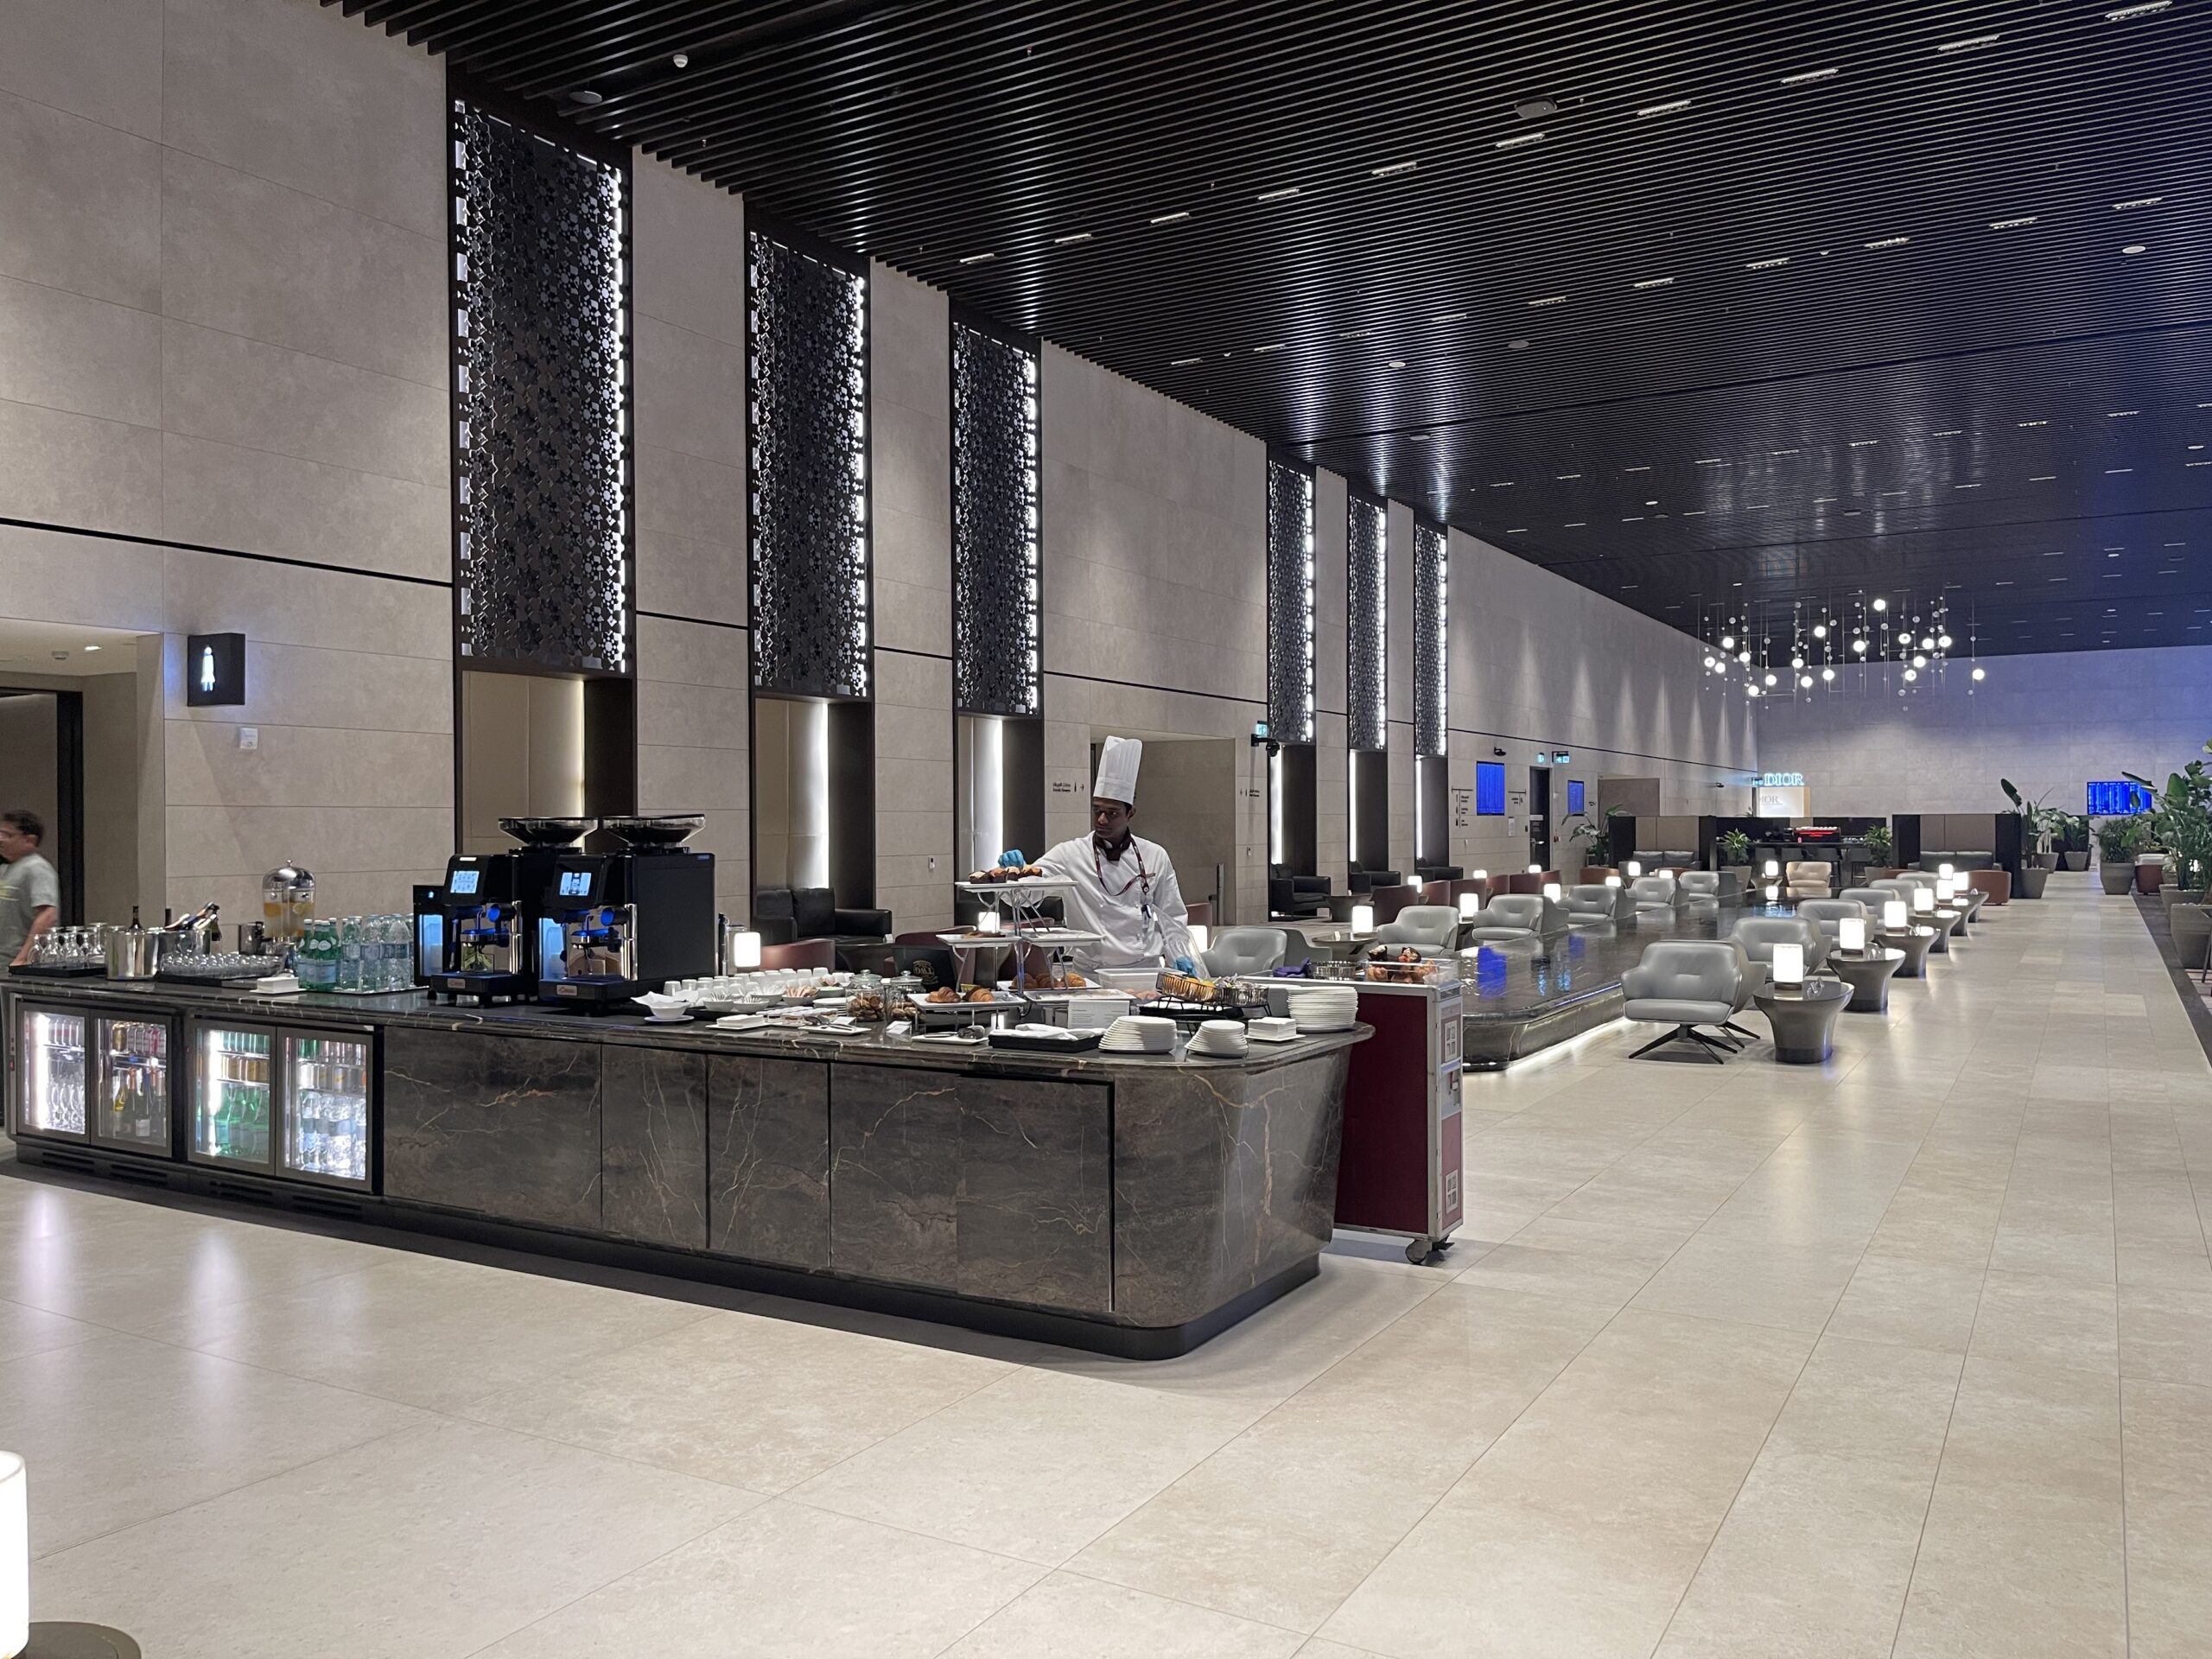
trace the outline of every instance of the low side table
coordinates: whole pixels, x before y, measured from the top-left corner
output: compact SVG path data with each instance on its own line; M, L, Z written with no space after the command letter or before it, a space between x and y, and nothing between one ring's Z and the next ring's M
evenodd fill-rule
M1346 928L1308 934L1309 943L1321 949L1330 960L1340 962L1356 960L1361 952L1376 937L1373 931L1359 932Z
M1916 925L1929 926L1935 934L1931 954L1944 955L1949 954L1949 939L1961 918L1961 912L1944 908L1939 908L1931 912L1915 912Z
M1885 1013L1890 982L1905 960L1904 950L1873 946L1858 956L1831 951L1824 966L1850 987L1853 994L1845 1011Z
M1903 932L1883 931L1877 936L1883 945L1901 951L1904 960L1896 971L1897 978L1925 978L1928 957L1936 943L1936 931L1931 927L1909 925Z
M1808 980L1800 988L1785 990L1770 985L1754 994L1755 1007L1768 1019L1772 1032L1777 1061L1785 1064L1820 1064L1830 1057L1835 1019L1853 995L1851 986L1836 981Z

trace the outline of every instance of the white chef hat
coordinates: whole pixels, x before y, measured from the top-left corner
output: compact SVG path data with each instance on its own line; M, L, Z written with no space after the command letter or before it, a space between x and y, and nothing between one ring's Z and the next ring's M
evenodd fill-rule
M1103 745L1093 793L1094 798L1110 799L1133 805L1142 751L1142 741L1109 735Z

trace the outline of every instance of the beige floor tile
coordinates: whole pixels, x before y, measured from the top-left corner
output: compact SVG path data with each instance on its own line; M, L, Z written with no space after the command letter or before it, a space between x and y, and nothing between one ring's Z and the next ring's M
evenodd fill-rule
M120 1333L101 1335L0 1365L0 1445L22 1455L36 1475L37 1499L32 1509L32 1552L42 1556L178 1510L340 1451L429 1421L410 1408Z
M1025 1370L993 1383L860 1453L796 1489L794 1497L808 1503L1049 1566L1058 1566L1249 1426L1262 1408L1246 1402L1185 1395L1039 1370Z
M0 1301L0 1362L86 1341L104 1334L104 1328L11 1302Z
M1993 1659L2067 1659L2124 1653L2126 1614L2119 1392L2113 1380L2086 1372L1967 1359L1897 1638L1898 1659L1983 1655Z
M1611 1311L1625 1306L1663 1264L1666 1255L1648 1254L1623 1255L1589 1250L1527 1246L1510 1240L1490 1251L1461 1275L1458 1283L1582 1302Z
M522 1389L556 1370L710 1317L714 1310L690 1304L441 1258L385 1253L376 1266L286 1293L226 1306L149 1332L247 1363L438 1410L453 1410L498 1391Z
M2131 1659L2194 1659L2203 1653L2212 1623L2212 1389L2129 1379L2123 1386L2122 1409L2126 1464L2128 1623Z
M1010 1372L1003 1362L738 1313L721 1313L474 1400L458 1414L607 1453L771 1493L786 1490Z
M1869 1254L1860 1261L1826 1329L1830 1337L1909 1346L1963 1355L1972 1338L1984 1276L1980 1268Z
M1791 1333L1640 1313L1622 1313L1437 1505L1334 1615L1319 1634L1407 1659L1598 1658L1650 1653L1801 1370L1811 1340Z
M1713 1239L1701 1233L1669 1260L1637 1295L1630 1306L1640 1310L1817 1332L1825 1325L1853 1276L1861 1254L1859 1246L1804 1249L1730 1238Z
M438 1421L345 1452L43 1560L35 1566L32 1595L41 1619L92 1621L122 1629L163 1659L386 1659L401 1652L466 1656L764 1501L754 1495L483 1426Z
M1831 1335L1815 1350L1657 1649L1662 1658L1835 1659L1887 1656L1908 1585L1962 1363L1956 1356L1838 1340Z
M1124 1659L1125 1656L1159 1659L1281 1659L1301 1649L1303 1637L1297 1633L1062 1572L1052 1573L947 1650L947 1659L1031 1659L1049 1654L1055 1659Z
M1993 1268L1986 1274L1969 1352L1977 1357L2053 1366L2114 1375L2118 1372L2118 1312L2113 1291L2105 1287L2079 1285Z
M2124 1285L2119 1293L2120 1370L2128 1376L2202 1386L2212 1386L2212 1292Z
M1601 1308L1475 1287L1459 1283L1408 1316L1186 1474L1075 1558L1074 1570L1225 1611L1308 1631L1317 1628L1472 1461L1595 1336L1610 1316Z

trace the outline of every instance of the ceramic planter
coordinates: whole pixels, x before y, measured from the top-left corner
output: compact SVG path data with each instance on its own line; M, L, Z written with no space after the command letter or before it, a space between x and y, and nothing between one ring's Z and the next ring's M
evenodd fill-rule
M2086 850L2066 849L2060 854L2061 868L2066 871L2075 872L2086 870L2088 866L2088 855Z
M2015 897L2029 899L2041 899L2044 895L2044 889L2050 870L2040 863L2031 861L2023 864L2015 884Z
M2136 869L2131 863L2107 863L2100 866L2099 874L2101 891L2107 895L2126 894L2135 885Z

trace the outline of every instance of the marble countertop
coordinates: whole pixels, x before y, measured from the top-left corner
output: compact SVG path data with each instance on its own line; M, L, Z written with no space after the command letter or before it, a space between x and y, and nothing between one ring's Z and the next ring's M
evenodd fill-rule
M1365 1039L1369 1028L1306 1035L1283 1044L1253 1044L1244 1058L1107 1055L1096 1050L1064 1056L1027 1051L961 1046L887 1036L874 1026L849 1036L725 1031L709 1020L662 1025L632 1014L587 1015L532 1004L473 1007L432 1004L423 992L362 995L306 993L276 995L164 982L0 976L0 987L23 996L76 1001L149 1003L204 1015L404 1027L550 1040L564 1040L951 1070L974 1073L1039 1077L1096 1077L1169 1071L1260 1072L1334 1052Z

